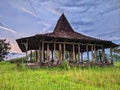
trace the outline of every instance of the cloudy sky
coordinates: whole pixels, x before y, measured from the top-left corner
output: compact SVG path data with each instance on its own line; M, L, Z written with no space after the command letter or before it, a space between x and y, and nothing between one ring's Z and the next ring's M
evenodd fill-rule
M74 30L80 33L98 38L107 40L111 40L119 45L120 41L120 0L0 0L0 38L7 38L7 40L11 42L12 49L10 50L15 51L19 51L19 49L16 44L15 39L16 39L27 36L31 36L37 34L49 32L53 31L57 21L63 12L67 18L72 26Z

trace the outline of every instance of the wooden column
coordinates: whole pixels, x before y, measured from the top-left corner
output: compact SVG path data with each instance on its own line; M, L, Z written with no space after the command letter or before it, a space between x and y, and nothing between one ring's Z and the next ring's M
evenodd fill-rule
M54 54L54 58L53 58L56 62L55 50L56 52L56 43L54 41L54 52L53 50Z
M81 61L83 64L83 52L81 52Z
M49 44L47 44L47 59L48 63L50 59L50 55Z
M92 54L91 52L92 56L92 62L94 62L94 58L93 54L94 56L93 51L94 51L93 46L91 46L92 50L91 49Z
M64 61L66 58L65 56L66 54L65 48L66 50L65 41L63 45L64 51Z
M81 62L80 55L80 44L78 44L78 62L80 63Z
M42 61L44 61L44 42L42 42L42 55L41 58L42 56Z
M97 55L96 46L94 44L94 50L95 62L97 61Z
M75 61L75 47L73 43L73 61Z
M110 46L110 52L111 62L113 65L113 59L112 52L112 48Z
M32 62L32 49L30 52L30 59Z
M88 45L86 45L87 57L88 62L89 60L89 56Z
M59 46L59 61L62 62L62 48L60 43Z
M105 51L102 45L102 61L105 62Z
M37 49L38 55L38 60L36 61L40 62L40 45L38 51Z
M28 39L25 44L24 43L26 50L26 61L28 61Z

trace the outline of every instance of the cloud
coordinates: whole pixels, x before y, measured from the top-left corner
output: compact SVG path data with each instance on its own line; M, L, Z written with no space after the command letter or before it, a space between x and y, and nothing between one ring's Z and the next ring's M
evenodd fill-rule
M36 14L26 8L22 7L21 10L24 12L36 17L37 19L37 16L35 15Z
M0 28L13 33L16 34L18 33L16 31L9 28L8 28L1 26L0 27Z

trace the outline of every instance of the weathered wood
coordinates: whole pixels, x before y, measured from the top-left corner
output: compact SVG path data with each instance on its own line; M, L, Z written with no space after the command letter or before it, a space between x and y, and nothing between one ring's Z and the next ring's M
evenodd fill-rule
M81 61L83 64L83 52L81 52Z
M63 45L64 51L64 59L65 61L66 57L65 58L66 54L65 48L66 49L65 41Z
M53 58L56 62L56 53L55 55L56 51L56 43L54 41L54 52L53 50L54 54L54 58Z
M50 55L49 44L47 44L47 59L48 63L50 59Z
M94 45L99 46L103 46L100 44L91 44L79 43L69 42L65 42L65 44L74 45L72 44L76 45L80 44L81 45L89 45L92 46L90 45L96 46ZM53 41L44 41L44 43L53 43ZM64 44L64 42L56 42L54 43L60 44Z
M75 61L75 47L73 43L73 61Z
M36 61L40 62L40 46L38 50L37 49L38 55L38 60Z
M110 46L110 52L111 62L113 65L113 57L112 52L112 48Z
M97 55L96 46L94 44L94 51L95 59L95 63L97 60Z
M102 61L105 62L105 51L102 45Z
M87 57L88 62L89 60L89 56L88 45L86 45Z
M78 44L78 62L80 63L81 62L80 55L80 44Z
M42 61L44 61L44 42L42 42Z
M92 51L91 49L92 58L92 62L94 62L94 58L93 54L94 56L93 52L94 50L92 45L91 47Z
M62 62L62 48L60 43L59 46L59 61Z

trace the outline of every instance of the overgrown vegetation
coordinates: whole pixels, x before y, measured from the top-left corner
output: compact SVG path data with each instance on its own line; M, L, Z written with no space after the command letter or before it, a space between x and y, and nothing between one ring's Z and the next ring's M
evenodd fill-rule
M7 55L10 49L10 43L5 41L7 40L5 39L0 39L0 62L3 61L3 60L5 56L6 55Z
M115 66L105 67L88 67L83 68L77 67L71 68L66 70L67 63L65 61L63 64L63 68L61 65L61 67L43 68L37 68L35 69L27 68L23 65L21 64L18 68L16 64L12 64L8 62L1 62L0 65L0 90L120 90L120 62L115 63Z

